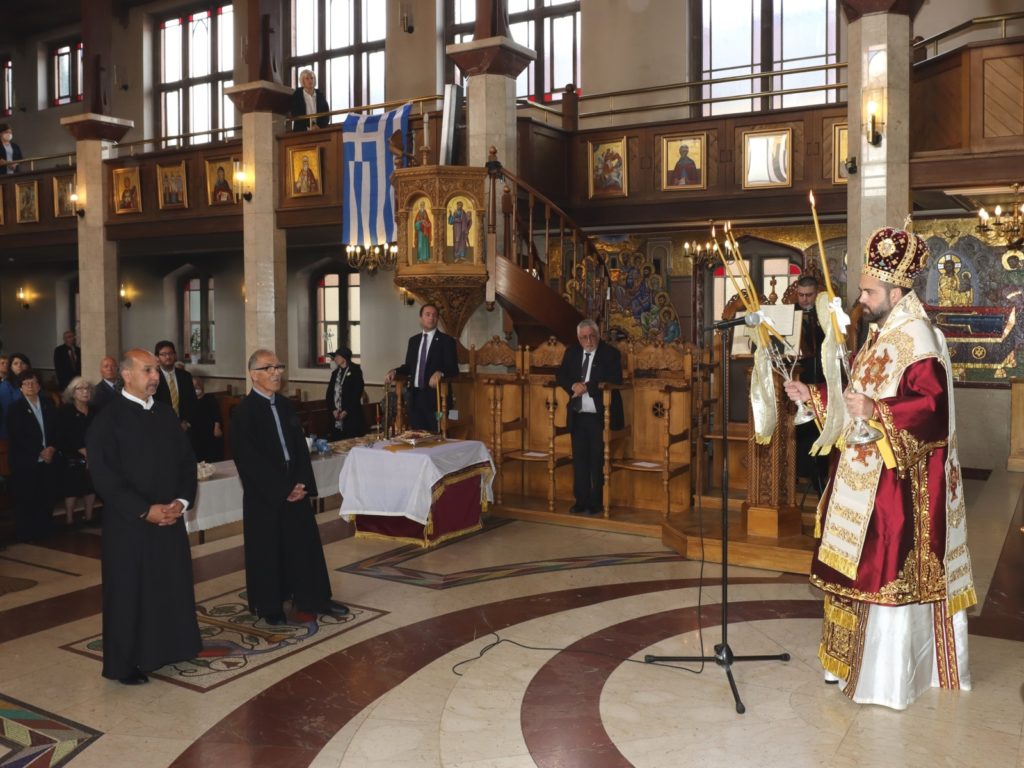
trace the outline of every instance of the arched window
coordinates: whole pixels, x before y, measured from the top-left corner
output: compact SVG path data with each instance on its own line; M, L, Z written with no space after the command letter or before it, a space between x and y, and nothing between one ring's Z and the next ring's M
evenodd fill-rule
M581 2L577 0L508 0L510 34L516 42L535 51L538 57L517 79L516 97L547 102L560 100L565 85L572 83L580 90L581 76L580 60L581 52ZM446 0L446 43L470 42L473 38L476 4L475 0ZM464 75L454 67L448 74L448 82L464 82Z
M214 363L216 346L214 304L214 278L195 274L185 276L181 283L182 315L182 337L179 351L183 361L193 363Z
M341 345L347 346L352 350L353 362L359 362L361 350L360 301L360 274L336 269L319 274L314 280L314 297L315 316L313 349L315 364L322 365L329 363L330 355Z
M801 277L801 268L785 255L748 255L744 260L744 264L755 286L759 286L760 292L768 298L774 291L779 301L789 285ZM712 319L716 320L721 319L727 301L736 294L735 288L721 265L713 269L712 302ZM734 277L737 273L735 267L731 267ZM774 286L770 285L773 277L776 281Z

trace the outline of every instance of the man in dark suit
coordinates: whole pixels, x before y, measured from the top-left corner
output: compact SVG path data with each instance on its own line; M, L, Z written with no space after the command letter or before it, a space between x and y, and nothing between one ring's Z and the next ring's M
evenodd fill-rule
M178 417L184 431L189 429L197 403L192 376L183 369L176 367L176 350L173 342L164 339L155 345L155 354L158 358L161 376L155 396L156 400L170 405Z
M54 368L59 388L62 392L74 377L81 375L81 351L76 342L76 335L74 331L69 330L63 333L63 343L55 348L53 354Z
M283 603L290 600L294 609L307 614L326 614L339 617L350 613L347 607L331 599L331 588L314 511L309 497L318 494L307 443L295 408L286 397L278 396L283 384L285 367L271 350L258 350L249 357L248 370L254 387L236 408L231 421L231 449L243 488L243 522L247 593L250 611L274 626L288 622ZM312 619L296 617L300 622Z
M556 377L557 384L570 395L567 423L571 436L573 460L575 505L569 511L576 514L596 514L602 509L604 443L603 436L604 414L603 394L598 387L602 383L622 384L621 356L615 348L601 341L597 324L588 319L579 323L576 330L579 344L568 347ZM611 429L621 429L624 424L623 408L620 392L612 391L610 425Z
M436 305L429 303L422 305L419 313L422 332L409 338L405 363L385 375L385 383L390 383L398 374L411 376L407 402L410 428L421 430L438 431L437 408L437 389L444 378L450 379L459 373L455 339L437 330L439 313Z
M111 356L105 356L101 361L99 370L101 375L99 383L95 386L92 399L90 404L92 409L98 412L113 399L117 396L123 385L118 374L118 362Z

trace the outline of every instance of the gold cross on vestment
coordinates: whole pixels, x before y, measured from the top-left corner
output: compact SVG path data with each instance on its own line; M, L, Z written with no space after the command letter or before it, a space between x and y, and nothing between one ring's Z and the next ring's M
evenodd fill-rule
M859 378L861 389L866 390L870 385L879 386L886 380L885 369L892 360L889 354L889 350L885 349L882 355L874 354L870 358L862 368Z

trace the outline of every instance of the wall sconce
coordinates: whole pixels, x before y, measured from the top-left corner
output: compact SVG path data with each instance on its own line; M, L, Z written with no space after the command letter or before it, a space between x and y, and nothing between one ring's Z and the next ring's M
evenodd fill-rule
M125 308L129 310L132 305L132 299L130 291L125 285L124 283L120 283L119 296Z
M239 198L243 199L247 202L251 202L253 195L248 180L248 175L241 169L235 171L234 175L234 179L236 187L236 203Z
M842 161L845 169L849 175L857 174L858 169L856 156L851 156Z
M403 303L407 306L411 306L415 304L416 299L408 290L403 287L399 289L400 293Z
M77 192L75 192L70 195L69 199L75 211L76 215L80 218L84 218L85 214L85 209L78 206L79 198Z
M17 298L24 309L30 309L30 292L23 286L18 288L17 293Z
M409 34L414 33L414 24L411 7L409 3L403 3L400 7L400 25L402 32Z
M877 120L878 108L877 103L873 101L868 101L866 109L867 113L866 128L866 138L869 144L873 146L880 146L882 139L882 134L877 130L878 118Z

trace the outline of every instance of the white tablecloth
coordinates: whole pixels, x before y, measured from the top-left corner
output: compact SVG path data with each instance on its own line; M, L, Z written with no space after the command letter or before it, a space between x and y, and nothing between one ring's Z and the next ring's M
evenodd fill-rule
M491 472L481 480L488 501L493 501L492 486L494 466L489 453L482 442L469 440L448 442L394 452L383 449L383 443L370 447L354 447L341 470L338 485L343 498L340 513L344 515L365 514L385 516L403 516L424 525L428 522L434 485L445 476L474 465L485 463L490 465Z
M214 463L215 473L210 479L199 481L196 502L185 514L187 531L191 533L205 530L241 520L243 495L242 486L234 462L230 460ZM323 456L312 456L312 464L319 497L326 497L338 493L338 477L345 460L345 455L331 453Z

